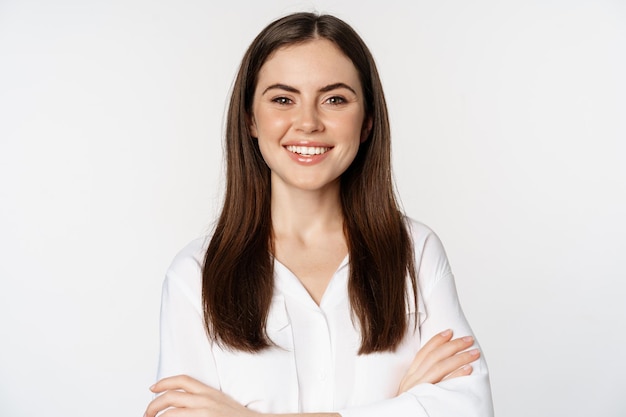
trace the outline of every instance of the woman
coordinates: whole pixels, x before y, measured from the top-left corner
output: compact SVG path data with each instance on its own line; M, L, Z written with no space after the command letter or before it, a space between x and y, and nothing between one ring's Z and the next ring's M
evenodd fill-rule
M163 292L159 379L150 389L160 395L149 404L146 415L151 417L164 410L163 416L250 416L262 413L358 416L488 416L493 415L487 369L458 303L453 279L443 248L435 234L425 226L402 216L395 201L390 168L390 136L387 112L381 84L370 52L356 33L344 22L332 16L299 13L274 21L259 34L245 54L232 92L226 130L227 186L223 210L211 237L193 242L177 256L167 274Z

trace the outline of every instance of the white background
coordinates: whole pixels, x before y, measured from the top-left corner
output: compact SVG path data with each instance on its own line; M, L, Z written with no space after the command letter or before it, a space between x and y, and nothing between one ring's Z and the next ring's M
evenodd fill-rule
M159 298L163 274L178 249L208 229L219 205L222 190L222 123L226 100L239 60L255 34L274 18L299 10L332 12L352 24L368 43L379 65L391 112L397 186L407 213L433 227L446 245L466 313L479 339L490 367L496 414L503 417L626 416L624 391L626 299L624 264L620 261L626 246L626 2L617 0L423 1L247 1L102 0L0 0L0 416L141 416L148 401L157 363Z

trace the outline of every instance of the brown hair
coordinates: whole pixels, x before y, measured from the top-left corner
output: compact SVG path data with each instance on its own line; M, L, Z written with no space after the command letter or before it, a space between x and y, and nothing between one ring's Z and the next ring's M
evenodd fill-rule
M382 87L372 55L360 37L348 24L333 16L308 13L296 13L274 21L256 37L244 55L234 86L227 115L226 140L227 171L225 201L205 256L202 291L205 323L210 337L224 346L254 353L272 345L265 329L273 292L272 229L270 211L270 172L249 132L248 124L259 71L273 52L282 47L321 38L333 41L352 62L359 74L364 93L366 118L373 122L368 138L361 144L355 160L341 177L341 197L344 219L344 230L350 255L349 293L352 311L358 320L361 332L361 354L394 350L407 332L407 273L410 278L413 302L418 298L411 238L395 197L391 172L390 133L387 110Z

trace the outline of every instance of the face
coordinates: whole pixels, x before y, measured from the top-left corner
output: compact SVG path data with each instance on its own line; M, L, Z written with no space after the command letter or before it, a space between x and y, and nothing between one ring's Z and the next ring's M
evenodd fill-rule
M363 93L357 70L349 59L330 40L318 39L301 44L293 45L277 50L261 67L254 96L250 127L250 132L257 140L264 159L271 171L272 188L281 187L304 190L318 190L330 187L338 187L340 176L354 160L360 144L368 136L370 126L365 117Z

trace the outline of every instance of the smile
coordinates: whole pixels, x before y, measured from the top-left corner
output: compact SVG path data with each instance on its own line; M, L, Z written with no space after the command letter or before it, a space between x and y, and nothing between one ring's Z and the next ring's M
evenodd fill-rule
M301 155L309 156L310 155L319 155L323 154L327 152L332 148L328 147L320 147L300 146L296 146L290 145L285 148L290 152L295 153Z

